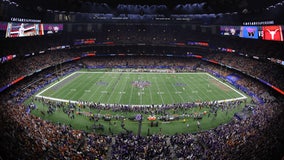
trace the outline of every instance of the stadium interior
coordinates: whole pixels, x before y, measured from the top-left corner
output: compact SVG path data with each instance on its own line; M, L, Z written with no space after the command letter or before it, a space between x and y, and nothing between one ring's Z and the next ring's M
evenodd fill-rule
M0 160L9 159L176 159L270 159L277 160L284 159L284 38L284 0L229 0L149 1L117 0L113 1L99 0L0 0L0 146ZM93 91L91 87L80 92L81 84L76 88L68 88L68 84L82 76L84 72L102 74L120 73L118 78L114 76L92 82L97 85L94 90L102 88L99 92ZM155 90L163 102L163 96L174 94L184 101L159 104L152 99L143 103L142 98L155 87L161 87L161 83L170 85L173 81L175 89L172 93L167 86ZM138 94L124 96L128 98L125 102L121 99L127 91L119 90L115 87L107 90L105 86L109 86L116 83L127 86L129 73L138 74L137 79L129 84L130 92L138 90ZM204 80L205 85L195 90L187 90L191 81L189 75L204 73L210 77ZM161 74L170 75L156 83L152 80L141 80L141 76L154 73L152 78ZM226 96L218 98L210 87L219 89ZM188 82L179 80L178 74L188 75ZM136 95L140 104L128 104ZM90 98L82 99L83 95L97 96L96 102ZM238 96L226 97L227 92L233 92ZM199 93L204 92L197 98L185 99ZM114 92L119 92L120 98L116 102ZM79 100L73 98L67 94L78 94ZM56 95L60 90L65 93ZM107 81L113 78L118 81ZM67 87L68 93L62 89ZM202 83L201 79L195 83ZM211 93L213 98L207 97Z

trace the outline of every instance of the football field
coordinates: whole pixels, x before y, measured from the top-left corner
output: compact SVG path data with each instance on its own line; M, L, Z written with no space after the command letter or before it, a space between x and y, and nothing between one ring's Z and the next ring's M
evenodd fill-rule
M56 101L69 102L86 101L105 104L147 105L158 104L169 104L205 101L207 102L212 101L232 101L246 98L246 96L228 84L207 73L200 72L194 73L170 73L128 72L94 72L78 71L67 76L52 84L37 94L36 97L39 97Z

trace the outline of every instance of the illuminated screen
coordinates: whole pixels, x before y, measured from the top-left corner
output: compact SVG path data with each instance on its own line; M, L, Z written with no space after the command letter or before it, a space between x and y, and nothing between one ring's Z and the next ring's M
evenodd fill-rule
M11 60L17 56L15 55L7 55L9 56L0 57L0 62L3 63Z
M240 34L240 26L222 26L221 25L220 30L221 35L226 35L235 36L239 36Z
M96 40L95 38L91 38L89 39L78 39L74 40L74 45L78 45L91 44L95 44Z
M5 22L0 22L0 30L3 31L1 30L5 31L7 28L7 23Z
M258 39L258 27L256 26L241 26L240 33L240 37L247 38Z
M8 23L6 33L6 37L22 37L31 36L44 35L43 26L43 24L25 23Z
M0 35L1 39L3 37L5 37L7 27L7 23L5 22L0 22Z
M273 25L275 26L262 26L262 39L265 40L281 41L283 41L283 38L282 27L278 25Z
M45 34L52 34L61 33L63 30L63 24L44 24L44 30Z

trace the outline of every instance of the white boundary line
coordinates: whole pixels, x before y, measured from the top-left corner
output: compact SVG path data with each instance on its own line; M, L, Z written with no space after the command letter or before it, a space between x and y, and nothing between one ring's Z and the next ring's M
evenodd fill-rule
M192 73L191 72L187 73L172 73L158 72L90 72L80 71L75 72L78 73L106 73L106 74L110 73L114 73L119 74L117 73L121 74L119 73L134 74L204 74L207 72L200 72L194 73L196 72Z
M72 76L73 75L78 73L79 72L76 72L72 73L69 75L65 77L59 81L55 83L43 90L34 96L39 97L43 97L45 96L40 96L40 94L41 94L52 87L58 84L59 83L60 83L64 80Z
M221 100L216 101L219 103L224 102L236 101L237 100L247 99L247 97L227 84L219 80L215 77L210 74L205 72L191 73L168 73L150 72L138 72L133 74L139 74L143 73L150 74L206 74L219 82L233 90L242 96L242 97L229 99ZM63 99L49 97L45 96L41 96L42 93L66 79L70 77L75 74L80 73L122 73L120 72L86 72L79 71L72 73L59 81L53 84L37 94L38 95L34 95L37 97L51 100L63 102L78 103L80 102L76 101L75 101ZM150 105L145 105L133 104L130 106L152 106ZM132 72L123 72L126 73L134 73ZM127 104L121 104L124 105L129 105ZM102 105L104 105L103 103ZM110 105L112 105L111 103Z
M80 102L76 101L70 100L55 98L49 97L36 95L36 97L42 98L50 100L62 102L66 102L75 103L76 104Z
M215 77L208 73L205 73L216 80L226 86L233 90L244 97L247 98L247 97L238 91L233 88L227 84L221 81Z

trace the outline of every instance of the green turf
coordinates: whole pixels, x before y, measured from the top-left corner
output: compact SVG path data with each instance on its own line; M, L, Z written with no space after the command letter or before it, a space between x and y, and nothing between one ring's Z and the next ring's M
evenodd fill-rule
M67 101L71 100L78 101L88 101L112 104L130 104L134 105L167 104L202 101L229 100L239 98L244 98L244 95L229 85L221 81L206 73L154 73L100 72L81 72L73 73L50 85L35 96L59 101ZM71 119L64 113L62 108L56 108L56 112L52 114L46 114L48 106L40 102L40 100L34 100L38 108L31 113L46 120L58 123L70 124L73 128L101 134L117 134L124 131L121 127L122 121L125 123L125 128L137 134L138 126L138 122L127 119L135 116L139 112L121 112L109 110L102 110L86 108L80 108L80 111L91 112L95 114L116 116L114 115L125 116L124 120L113 119L109 122L101 119L96 122L83 115L75 115L75 119ZM229 122L235 113L241 111L244 106L244 102L242 104L227 111L229 112L219 110L216 118L211 114L208 118L208 114L203 116L202 120L200 120L201 128L197 129L197 121L191 117L183 118L174 121L164 122L157 119L158 127L151 127L150 122L146 119L151 113L141 113L144 118L142 124L142 135L153 134L159 134L172 135L178 133L188 133L197 132L214 128L221 124ZM173 115L178 115L208 112L210 108L206 106L201 108L197 107L189 109L167 110L168 114ZM133 85L133 81L146 81L148 85L141 88ZM94 124L102 124L104 127L104 131L91 129ZM24 103L29 104L34 97ZM158 117L161 115L155 115Z
M38 96L43 96L66 100L99 102L106 104L125 104L140 105L163 104L167 104L191 102L202 101L224 100L245 97L233 89L223 84L218 80L206 73L178 73L174 74L148 73L100 72L77 72L66 78L60 81L37 95ZM140 83L141 87L133 86L135 81ZM143 87L143 82L147 83Z
M212 113L208 118L208 114L204 115L200 121L201 125L200 129L197 128L197 121L191 117L185 118L181 118L178 120L164 122L159 120L154 121L158 123L158 127L151 127L150 122L147 118L150 114L146 114L142 113L143 117L142 126L142 135L147 135L149 129L149 134L158 134L173 135L177 133L192 133L210 129L214 128L222 124L229 122L232 118L235 113L241 111L244 106L244 102L243 104L229 110L227 111L229 112L218 110L216 118ZM105 121L101 119L95 122L87 117L82 115L75 115L75 119L71 119L63 112L61 108L57 108L56 112L52 114L48 114L45 112L45 116L40 112L42 111L47 111L48 106L44 105L37 101L35 101L37 109L32 111L32 114L43 118L43 119L57 123L71 124L74 129L84 130L88 132L95 132L101 134L117 134L121 132L125 132L121 127L122 120L117 120L113 118L111 122ZM80 111L90 111L94 114L109 115L113 116L118 115L125 117L124 122L127 129L137 134L138 126L138 122L130 120L127 118L135 116L138 112L116 112L109 110L101 110L85 108ZM211 109L207 107L200 108L197 107L185 110L180 109L176 110L170 110L167 112L171 115L176 114L174 115L190 114L207 112ZM92 127L95 124L101 124L105 127L104 131L98 130L93 130ZM158 117L161 115L155 115ZM186 125L189 124L189 127Z

